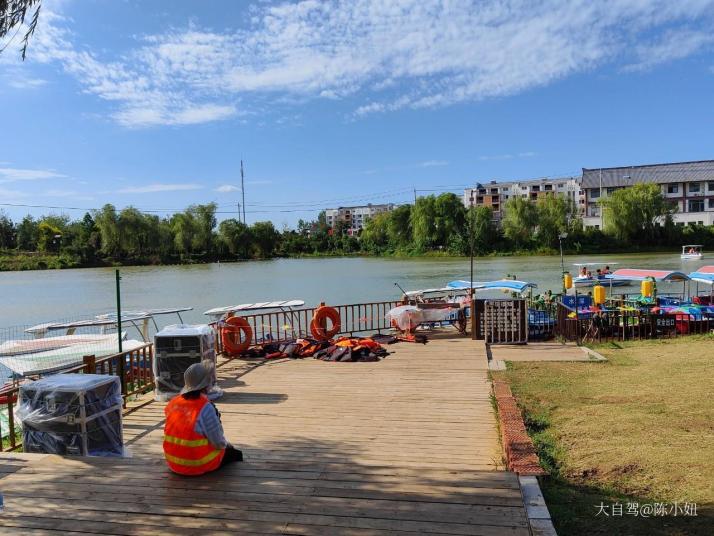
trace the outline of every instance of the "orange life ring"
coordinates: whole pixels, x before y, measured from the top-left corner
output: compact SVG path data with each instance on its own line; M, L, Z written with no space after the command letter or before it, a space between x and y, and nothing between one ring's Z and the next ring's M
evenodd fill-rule
M328 340L335 336L341 330L341 321L339 313L335 308L327 306L321 306L316 309L310 325L311 332L314 338L320 340ZM328 319L332 322L332 327L328 331L325 326Z
M221 329L221 339L224 350L228 355L235 356L239 355L246 351L250 346L252 341L253 333L252 329L249 323L245 318L237 316L231 316L225 320L225 324Z

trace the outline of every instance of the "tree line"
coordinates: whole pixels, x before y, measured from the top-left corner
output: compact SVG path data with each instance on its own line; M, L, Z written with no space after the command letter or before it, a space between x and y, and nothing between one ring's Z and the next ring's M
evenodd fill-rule
M331 228L327 225L324 211L313 221L300 220L295 228L276 229L271 221L261 221L248 225L236 219L217 221L215 204L197 204L165 218L130 207L118 210L110 203L73 221L67 215L27 216L15 223L0 210L0 269L19 269L126 264L164 264L314 255L422 255L426 254L469 255L472 250L477 255L523 253L532 252L548 254L557 252L561 242L566 252L577 253L642 250L678 246L685 241L714 246L713 227L675 225L672 218L674 211L656 185L642 184L615 192L601 201L606 229L584 229L577 205L569 198L562 196L546 196L535 202L517 196L507 200L500 224L496 223L489 207L464 207L460 197L452 193L419 197L414 205L402 205L389 212L380 213L367 221L362 232L355 237L348 233L348 223L339 221Z

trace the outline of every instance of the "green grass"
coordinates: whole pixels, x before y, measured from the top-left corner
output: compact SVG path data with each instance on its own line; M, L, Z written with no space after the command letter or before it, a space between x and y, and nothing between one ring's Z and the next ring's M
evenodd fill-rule
M610 361L602 363L510 363L506 371L493 373L494 378L507 380L524 411L526 424L538 450L542 465L552 473L543 482L543 491L559 534L657 535L714 534L714 338L706 336L600 346L596 349ZM598 503L697 502L698 517L660 517L647 519L629 515L613 518L596 517Z

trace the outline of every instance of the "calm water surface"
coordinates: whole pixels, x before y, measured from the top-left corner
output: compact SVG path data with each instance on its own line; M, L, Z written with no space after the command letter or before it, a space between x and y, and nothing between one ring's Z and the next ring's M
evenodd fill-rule
M378 301L398 298L400 293L393 283L398 283L407 290L442 286L453 279L469 279L469 258L446 259L326 258L322 259L285 259L187 266L133 267L121 268L123 309L193 306L194 310L184 315L184 320L190 322L206 322L202 312L213 307L250 302L289 299L303 299L309 307L323 301L334 304ZM114 268L12 272L0 272L0 328L96 314L113 310L115 302ZM499 279L513 273L518 279L536 282L540 292L549 289L560 290L560 257L500 257L475 260L475 280ZM622 267L682 270L688 272L706 264L714 264L714 256L698 261L681 261L677 252L669 254L651 254L565 257L566 269L574 270L572 263L589 261L616 262Z

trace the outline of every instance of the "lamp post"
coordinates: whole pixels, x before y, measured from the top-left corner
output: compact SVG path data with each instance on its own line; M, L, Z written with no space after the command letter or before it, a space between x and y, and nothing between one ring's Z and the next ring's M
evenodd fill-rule
M562 241L569 235L565 232L558 234L561 262L561 280L563 291L564 296L567 291L565 284L564 277L565 273L564 266L563 245Z

